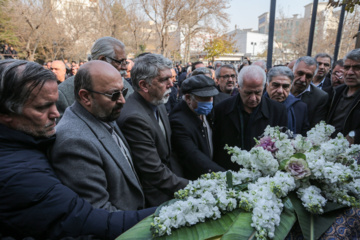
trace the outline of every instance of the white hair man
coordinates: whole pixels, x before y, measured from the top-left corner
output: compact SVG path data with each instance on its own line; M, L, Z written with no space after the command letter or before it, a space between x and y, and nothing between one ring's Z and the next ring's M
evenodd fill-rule
M267 126L287 126L287 112L285 106L268 98L263 96L264 87L266 82L266 78L265 71L258 66L246 66L241 71L238 77L239 93L236 97L229 98L219 103L215 108L215 115L213 139L214 151L214 161L226 169L239 170L239 165L230 161L230 156L224 148L225 144L232 146L237 146L242 149L249 150L255 145L254 139L261 135Z

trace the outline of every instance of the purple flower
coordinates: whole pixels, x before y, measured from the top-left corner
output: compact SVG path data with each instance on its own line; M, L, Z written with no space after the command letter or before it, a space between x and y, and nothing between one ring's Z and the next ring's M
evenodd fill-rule
M273 142L271 137L267 136L262 138L261 138L259 143L255 146L258 147L262 147L266 150L272 152L270 153L275 153L278 149L277 147L276 149L275 142Z
M285 166L285 170L291 174L295 179L302 179L302 178L310 176L311 172L306 161L305 160L300 158L296 158L292 157L286 164Z

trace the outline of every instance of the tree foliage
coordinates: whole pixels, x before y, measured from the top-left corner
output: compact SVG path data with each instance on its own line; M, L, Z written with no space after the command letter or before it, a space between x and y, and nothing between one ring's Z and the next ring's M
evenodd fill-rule
M0 0L0 43L5 43L5 42L14 46L15 46L19 45L19 41L14 32L14 27L11 23L11 17L9 16L9 12L5 11L5 7L8 3L8 0Z
M338 7L343 5L346 4L345 9L347 11L351 13L355 10L356 5L360 5L360 0L329 0L328 6L331 7Z
M215 58L223 54L232 53L233 53L234 49L234 43L228 39L224 36L221 36L207 42L204 47L204 51L207 52L207 58L212 60L213 62Z

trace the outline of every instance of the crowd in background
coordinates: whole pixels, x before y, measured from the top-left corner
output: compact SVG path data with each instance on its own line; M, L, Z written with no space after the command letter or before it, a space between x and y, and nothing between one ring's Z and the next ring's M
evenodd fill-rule
M6 44L2 44L4 45L0 45L0 60L3 59L11 59L15 58L15 60L18 56L18 54L17 52L14 48L13 46Z
M351 50L342 60L334 62L330 54L320 53L313 57L304 56L291 62L285 66L276 66L267 70L265 61L259 60L253 62L247 59L238 67L218 61L205 65L202 61L190 62L185 66L174 63L160 54L144 53L133 59L127 59L125 44L112 37L101 37L93 45L88 63L54 60L43 65L23 60L7 59L0 62L0 183L0 204L0 237L47 239L57 239L66 237L93 236L103 239L113 239L153 212L156 207L174 198L174 193L186 187L189 182L206 173L231 170L237 171L243 166L233 163L224 145L235 146L249 151L267 126L278 126L285 131L290 129L292 136L299 134L305 135L310 128L323 121L335 127L334 138L339 133L344 135L349 144L360 144L360 49Z

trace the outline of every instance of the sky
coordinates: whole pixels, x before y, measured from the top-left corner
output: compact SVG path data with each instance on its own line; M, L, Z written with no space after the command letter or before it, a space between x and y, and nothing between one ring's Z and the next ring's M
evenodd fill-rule
M258 30L258 16L266 12L270 12L270 6L271 0L230 0L231 7L225 11L229 14L230 23L229 24L229 32L235 28L236 23L239 29L250 28L254 30ZM297 0L293 1L285 0L276 0L276 18L280 9L285 13L285 17L292 17L293 14L300 14L299 18L304 16L304 6L314 1L310 0ZM319 0L319 2L326 2L323 0Z

